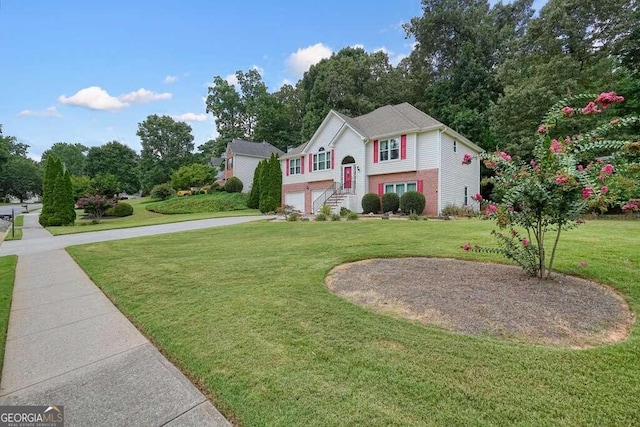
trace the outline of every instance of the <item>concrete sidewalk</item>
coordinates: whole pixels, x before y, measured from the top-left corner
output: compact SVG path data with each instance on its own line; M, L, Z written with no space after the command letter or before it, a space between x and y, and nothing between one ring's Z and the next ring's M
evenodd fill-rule
M23 241L2 243L0 255L15 253L19 254L0 389L0 405L64 405L66 426L109 426L130 425L153 426L226 426L231 425L193 384L155 349L115 307L62 248L74 244L117 239L253 221L264 217L225 218L134 229L117 230L53 237L38 226L37 215L26 215Z

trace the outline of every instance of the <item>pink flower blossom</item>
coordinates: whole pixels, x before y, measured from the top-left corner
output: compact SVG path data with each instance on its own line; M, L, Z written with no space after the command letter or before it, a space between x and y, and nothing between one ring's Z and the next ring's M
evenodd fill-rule
M564 175L559 175L555 177L555 182L560 185L565 183L568 181L568 177Z
M473 158L474 157L469 154L465 154L463 158L462 163L464 165L468 165L472 163Z
M489 204L486 208L486 214L489 215L493 214L497 212L498 208L497 206L493 204Z
M603 167L602 167L601 171L600 171L602 175L612 175L614 171L614 169L612 165L610 164L608 164Z
M492 160L486 160L485 159L484 164L488 169L495 169L497 166L497 162L496 162Z
M612 104L618 102L624 101L624 97L615 95L615 92L602 92L595 100L595 102L601 104L603 110Z
M549 150L554 153L559 154L564 150L564 148L561 142L556 139L553 139L550 145Z
M639 210L640 208L640 199L633 199L635 200L631 200L620 208L625 211L632 211Z
M460 247L462 248L462 249L466 251L470 251L471 247L472 246L468 243L466 243Z
M582 190L582 197L583 199L587 199L593 195L593 189L588 187Z
M577 170L579 171L583 171L584 169L585 168L581 165L577 165Z
M538 134L543 135L541 134L546 134L548 131L548 127L546 125L542 124L540 124L537 130Z
M473 197L474 200L480 202L483 200L483 196L479 193L476 193Z
M607 186L602 186L600 190L601 194L607 194L609 190Z
M500 156L505 160L507 161L511 161L511 159L512 159L510 155L505 152L500 152Z
M575 109L571 107L567 106L566 106L561 109L561 110L563 114L567 117L569 117L573 115L575 111Z
M598 108L596 104L594 102L590 102L582 109L582 113L585 115L589 115L599 113L601 112Z

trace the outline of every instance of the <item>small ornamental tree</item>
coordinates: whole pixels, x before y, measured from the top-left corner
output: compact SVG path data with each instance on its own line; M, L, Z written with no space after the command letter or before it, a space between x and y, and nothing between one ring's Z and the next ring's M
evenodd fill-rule
M598 95L581 95L565 99L556 104L545 117L538 129L539 138L534 151L534 158L528 163L515 162L508 153L502 152L480 155L486 167L494 171L494 175L490 179L494 186L492 201L483 201L480 195L475 196L484 205L485 216L494 220L501 231L493 231L501 246L497 248L485 248L467 243L461 247L465 250L499 253L519 264L528 274L544 279L549 278L562 231L570 229L583 222L580 217L588 209L606 209L607 204L608 182L616 170L604 157L629 148L633 142L616 139L611 136L630 126L640 123L640 117L617 118L596 126L591 130L571 137L553 138L549 135L557 125L566 120L575 120L577 116L592 116L600 113L614 103L620 102L624 99L612 92ZM473 156L465 155L462 163L468 166L473 160ZM622 208L627 210L634 209L630 200ZM588 101L583 108L576 107L577 102L583 104ZM553 235L547 240L549 231ZM600 160L593 159L597 154Z
M85 210L92 218L99 222L106 211L115 206L117 204L114 200L101 195L96 195L83 198L79 199L77 203L78 207Z
M254 174L252 185L249 196L247 204L248 208L254 209L258 209L260 204L261 181L262 171L267 163L267 159L260 161L255 169Z

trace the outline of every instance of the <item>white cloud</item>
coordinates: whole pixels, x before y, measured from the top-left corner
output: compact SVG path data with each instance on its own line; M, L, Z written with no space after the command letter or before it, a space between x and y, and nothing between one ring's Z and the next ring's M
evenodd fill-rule
M24 110L19 113L18 116L44 117L52 117L59 118L63 116L57 111L56 106L52 106L40 111L34 110Z
M238 80L235 74L236 73L234 73L227 75L224 79L231 85L236 85L238 84Z
M254 65L250 68L254 70L255 70L262 76L264 76L264 68L260 67L256 65Z
M179 78L178 76L168 75L164 78L163 83L167 84L171 84L176 82L180 79Z
M172 99L172 93L159 93L151 91L141 88L139 90L122 95L118 98L126 103L137 104L142 104L159 100Z
M176 120L186 122L202 122L206 121L207 117L208 117L207 114L198 114L190 112L179 115L171 116Z
M306 71L313 65L317 63L322 59L330 57L332 53L331 49L322 43L317 43L317 44L300 49L290 55L286 61L289 71L294 77L301 78Z
M124 108L128 106L128 104L115 97L111 96L103 89L97 86L94 86L82 89L69 98L62 94L57 100L62 104L98 110L116 110Z
M357 43L359 44L355 44L351 46L352 48L356 49L361 48L359 49L364 49L366 50L364 45Z

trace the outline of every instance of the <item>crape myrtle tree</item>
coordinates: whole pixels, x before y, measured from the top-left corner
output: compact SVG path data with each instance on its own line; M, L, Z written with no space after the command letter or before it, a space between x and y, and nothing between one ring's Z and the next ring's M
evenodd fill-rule
M497 248L488 248L466 243L461 247L466 250L499 253L519 264L529 274L545 280L550 277L561 233L583 222L582 214L589 209L607 209L609 184L613 175L621 173L610 162L611 156L621 151L632 149L638 144L618 137L627 128L640 123L639 116L616 118L602 122L573 136L560 137L553 134L554 129L570 121L596 117L604 110L625 99L612 92L596 95L580 95L563 99L550 110L537 130L538 141L533 151L533 159L528 163L516 161L505 151L481 155L484 165L495 173L491 179L494 187L491 201L485 201L485 215L494 220L501 231L493 231L501 246ZM622 210L636 210L640 208L640 204L631 199L622 206ZM468 165L477 160L467 153L461 163ZM483 202L481 194L476 194L476 200Z

